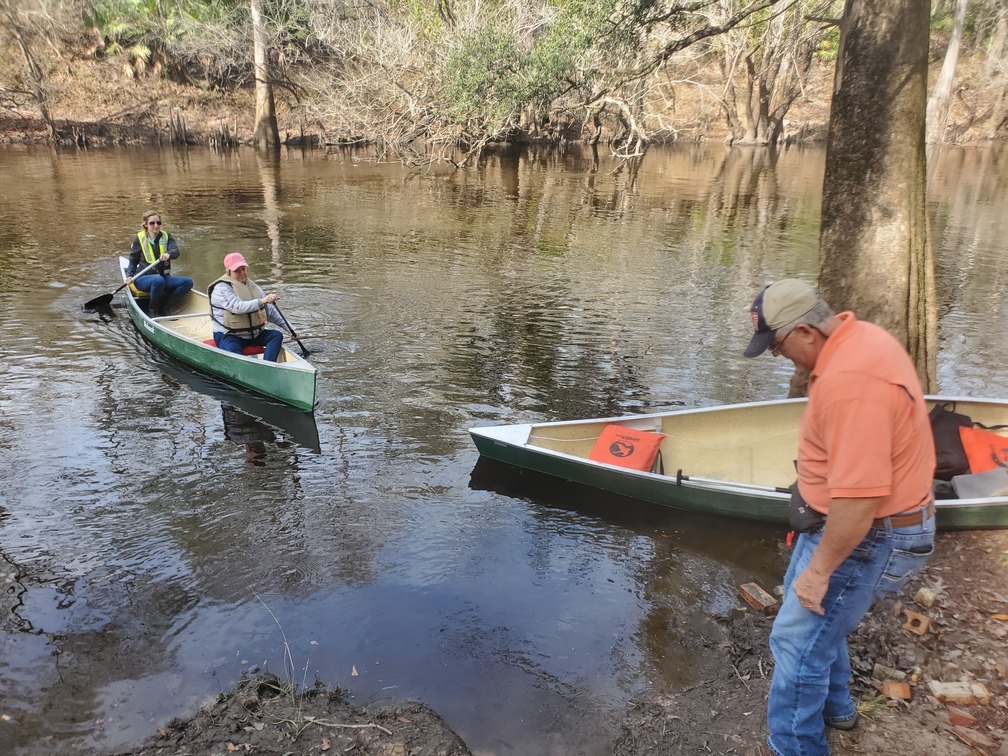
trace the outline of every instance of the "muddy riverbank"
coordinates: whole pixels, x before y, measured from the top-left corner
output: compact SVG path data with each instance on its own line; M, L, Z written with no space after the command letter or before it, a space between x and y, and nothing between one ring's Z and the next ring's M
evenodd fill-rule
M860 726L852 732L829 731L834 754L892 754L897 756L933 753L956 755L1008 754L1008 533L994 532L940 533L935 557L903 594L876 604L850 642L855 677L854 688L863 715ZM438 714L420 702L410 701L371 710L354 706L342 691L318 687L298 692L272 674L248 676L189 720L173 719L135 749L118 754L302 753L409 754L461 755L471 752ZM703 661L702 683L631 703L610 752L616 756L661 756L685 753L740 754L765 736L765 703L773 667L767 644L771 620L741 603L729 616L711 616L703 643L709 650ZM975 693L985 689L990 695L956 703L939 701L934 683L968 682ZM883 696L887 681L907 684L909 700ZM909 622L908 611L925 618L923 634L921 621Z

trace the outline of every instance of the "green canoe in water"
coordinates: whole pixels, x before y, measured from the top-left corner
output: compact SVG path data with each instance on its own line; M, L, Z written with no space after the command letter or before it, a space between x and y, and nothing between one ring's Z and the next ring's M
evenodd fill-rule
M164 352L198 371L215 376L231 384L258 393L299 409L312 411L316 403L316 367L284 345L279 362L264 362L261 354L239 355L219 349L213 343L209 299L204 292L191 291L169 316L152 318L128 286L124 295L129 316L144 338ZM124 281L128 259L119 257L119 268Z
M485 458L553 476L615 494L673 508L718 516L788 525L789 486L794 482L799 424L807 402L802 398L619 417L470 428L469 432L480 454ZM936 526L942 530L1008 528L1008 489L991 489L988 495L976 496L977 488L963 485L958 488L971 498L936 498ZM929 396L929 405L955 402L955 411L987 426L1008 424L1008 400ZM954 485L936 480L936 491L952 497ZM1008 456L1008 431L1001 429L996 432L1006 437L1000 454ZM631 460L639 454L643 459L634 466Z

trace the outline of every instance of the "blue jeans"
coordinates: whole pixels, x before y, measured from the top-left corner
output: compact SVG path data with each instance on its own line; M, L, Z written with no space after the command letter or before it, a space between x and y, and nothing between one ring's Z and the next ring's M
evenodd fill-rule
M187 277L173 276L164 276L157 274L149 274L138 277L133 281L133 285L139 290L149 292L150 296L150 307L156 309L167 309L180 301L193 287L193 280ZM167 294L167 301L161 298Z
M279 330L265 329L254 338L242 338L235 335L221 332L214 332L213 337L218 347L227 351L238 354L243 354L243 347L250 346L264 346L263 360L267 361L276 362L282 347L283 335Z
M935 524L933 515L917 525L896 529L886 520L886 527L873 527L865 538L831 576L827 592L822 602L825 615L821 616L801 606L791 586L807 565L822 536L822 532L799 534L784 581L785 599L772 627L770 646L775 662L768 703L769 747L777 756L809 756L829 753L825 735L825 722L849 719L855 716L856 710L849 688L851 669L846 637L856 628L876 596L903 588L913 573L920 570L933 550Z

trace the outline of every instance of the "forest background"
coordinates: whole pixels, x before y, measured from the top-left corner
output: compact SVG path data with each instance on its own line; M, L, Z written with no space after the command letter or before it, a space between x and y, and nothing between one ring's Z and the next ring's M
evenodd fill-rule
M436 162L463 165L493 142L603 143L620 155L635 156L656 142L715 140L734 144L775 145L825 139L843 3L836 0L702 0L675 3L649 0L55 0L0 0L0 133L4 141L46 141L84 146L133 143L371 145L379 156L415 165ZM931 4L928 142L960 143L1004 138L1008 130L1008 3L1004 0L936 0Z

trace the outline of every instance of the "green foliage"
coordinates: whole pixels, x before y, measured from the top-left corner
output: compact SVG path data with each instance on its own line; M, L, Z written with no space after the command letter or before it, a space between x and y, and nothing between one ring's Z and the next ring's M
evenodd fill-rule
M576 0L566 12L566 24L571 31L570 36L588 54L597 59L596 66L601 67L616 65L629 57L636 57L640 51L647 43L647 35L644 29L635 27L619 22L621 9L624 4L615 0L601 0L596 3L585 3Z
M506 120L522 104L513 99L518 83L518 53L512 41L490 29L485 29L463 41L452 53L445 65L446 103L446 118L459 123L466 123L473 120L499 123Z
M83 11L82 20L86 28L96 31L105 42L105 54L111 56L124 55L139 74L156 58L165 63L169 73L186 77L193 73L209 79L212 70L219 72L229 67L228 60L233 57L235 41L247 37L248 4L237 0L181 0L168 4L158 0L98 0Z
M526 105L540 112L567 88L565 84L573 73L576 61L575 50L563 44L558 36L546 34L529 49L522 49L514 40L490 30L482 30L464 41L454 52L446 63L447 115L453 121L464 124L475 122L483 129L494 131L512 126Z
M835 62L839 54L840 42L840 20L843 14L844 4L841 0L803 0L807 3L802 10L802 16L807 17L813 17L818 20L807 19L808 24L814 24L818 32L818 47L815 54L821 63L831 64Z
M999 17L1004 11L1002 0L971 0L966 7L963 31L963 43L968 47L982 47L996 31ZM933 42L937 40L943 47L953 32L958 0L934 0L931 9L930 26Z
M85 27L94 30L100 34L105 41L107 52L114 55L123 53L149 36L154 36L156 28L160 25L156 4L152 2L137 2L133 0L104 0L93 6L84 9L82 16Z
M573 89L585 86L593 68L595 58L590 54L607 32L606 26L615 1L556 0L549 4L535 33L522 35L516 33L506 18L458 40L444 67L445 99L442 116L453 122L492 133L504 132L516 124L522 110L529 107L538 114L544 113L559 98Z
M820 45L816 54L820 61L824 63L834 63L839 55L840 39L840 28L836 25L832 25L825 28L820 38Z
M95 30L111 41L130 42L152 36L161 36L171 41L186 23L194 25L225 22L237 8L246 8L247 4L223 0L204 2L196 0L181 0L166 6L157 0L100 0L85 9L82 15L85 26Z
M951 34L954 23L958 0L934 0L931 7L931 12L930 23L931 31L946 36Z
M387 5L390 13L397 15L422 37L428 40L437 40L442 38L445 32L444 23L442 18L438 11L439 4L434 0L388 0Z

